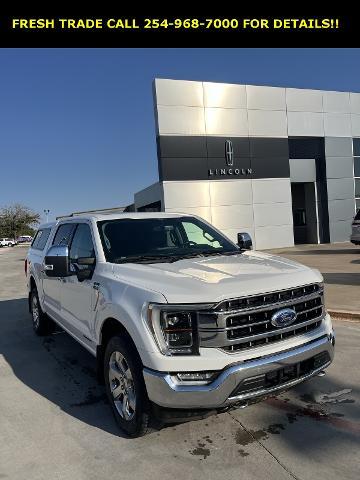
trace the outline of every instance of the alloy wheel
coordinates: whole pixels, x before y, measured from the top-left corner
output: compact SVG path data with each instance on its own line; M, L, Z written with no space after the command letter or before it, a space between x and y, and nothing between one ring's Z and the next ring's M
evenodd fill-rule
M123 419L128 421L132 420L135 415L136 407L136 396L134 382L132 374L128 364L124 356L118 351L114 351L111 355L109 361L109 385L115 406L119 414Z

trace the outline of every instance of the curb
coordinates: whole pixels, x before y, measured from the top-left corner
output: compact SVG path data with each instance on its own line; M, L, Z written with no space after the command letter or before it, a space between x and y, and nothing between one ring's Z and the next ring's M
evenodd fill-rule
M358 311L334 310L336 309L327 309L327 311L331 316L333 319L338 320L351 321L360 322L360 312Z

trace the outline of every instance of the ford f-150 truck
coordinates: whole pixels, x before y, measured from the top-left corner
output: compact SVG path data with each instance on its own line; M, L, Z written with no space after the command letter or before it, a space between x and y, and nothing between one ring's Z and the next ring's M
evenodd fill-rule
M38 335L47 334L53 320L96 357L99 376L105 383L107 395L118 424L129 436L138 436L147 432L152 416L161 414L189 417L209 411L241 406L291 387L322 372L333 360L335 339L330 317L324 307L323 278L318 271L283 258L253 250L250 235L238 233L238 244L234 243L207 222L195 216L155 212L151 213L95 213L72 214L59 218L57 222L40 226L27 255L25 266L33 328Z

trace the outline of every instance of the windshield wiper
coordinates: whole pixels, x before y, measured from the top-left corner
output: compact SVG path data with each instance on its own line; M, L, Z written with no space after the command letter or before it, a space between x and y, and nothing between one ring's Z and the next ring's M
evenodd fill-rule
M205 252L202 252L202 255L205 256L227 256L240 254L243 252L240 250L236 250L234 251L216 252L209 251Z
M173 263L177 261L185 259L189 259L199 257L204 257L203 252L193 252L195 253L185 254L181 254L169 256L168 258L170 258L170 262Z
M171 261L171 257L166 255L162 256L156 255L137 255L139 256L134 256L122 257L114 259L114 263L119 263L117 264L124 263L156 263L167 262Z

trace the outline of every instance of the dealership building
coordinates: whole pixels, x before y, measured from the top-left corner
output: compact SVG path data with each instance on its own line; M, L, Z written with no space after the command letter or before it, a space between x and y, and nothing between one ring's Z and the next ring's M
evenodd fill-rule
M235 241L239 231L249 232L257 249L291 246L295 244L340 242L349 240L351 224L356 208L360 208L360 93L312 90L263 86L157 79L154 82L154 101L158 159L159 181L135 194L134 203L136 211L153 211L182 212L199 215L214 225Z

